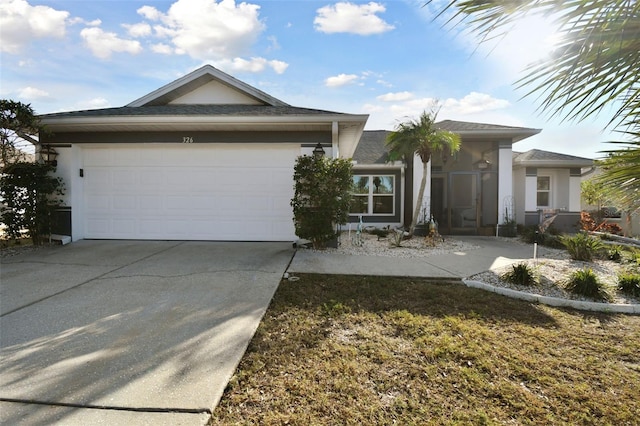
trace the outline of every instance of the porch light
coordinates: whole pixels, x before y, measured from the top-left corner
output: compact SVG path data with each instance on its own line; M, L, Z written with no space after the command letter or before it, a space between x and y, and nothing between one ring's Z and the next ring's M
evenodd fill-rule
M321 144L319 143L318 143L313 150L313 156L316 158L320 158L324 157L325 153L325 152Z
M490 161L485 159L482 159L475 163L475 166L480 170L486 170L491 167L491 163Z
M40 150L40 155L45 164L52 165L50 166L57 167L57 162L58 152L49 145L43 145Z

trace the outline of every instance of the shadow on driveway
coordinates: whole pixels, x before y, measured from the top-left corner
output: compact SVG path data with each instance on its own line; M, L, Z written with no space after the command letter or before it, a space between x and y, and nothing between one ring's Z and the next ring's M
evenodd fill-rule
M194 413L198 421L216 405L258 325L293 253L288 243L149 242L81 241L68 246L4 260L2 266L2 294L8 298L0 322L0 392L2 424L50 424L53 417L65 422L83 418L72 407L93 407L158 412ZM66 408L32 404L27 406L18 401L42 404L63 404ZM164 417L166 424L179 423ZM84 408L85 413L96 411Z

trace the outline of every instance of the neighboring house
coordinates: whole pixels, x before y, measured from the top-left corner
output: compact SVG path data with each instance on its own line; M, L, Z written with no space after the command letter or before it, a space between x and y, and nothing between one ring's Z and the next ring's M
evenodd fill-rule
M515 217L517 222L526 225L539 224L542 215L554 215L553 227L564 232L574 232L578 230L577 224L580 219L581 205L581 183L583 175L592 171L594 163L591 159L535 149L522 153L514 153L513 163L514 185Z
M495 235L497 226L512 218L514 214L514 185L512 144L539 133L538 129L444 120L435 124L440 128L454 132L461 136L462 142L460 151L453 156L433 155L420 219L428 218L432 215L439 225L440 232L444 234L472 234ZM363 222L379 226L409 224L422 175L422 165L418 157L411 166L405 168L401 163L387 164L385 141L389 131L365 131L354 155L354 181L360 189L355 195L356 200L352 209L351 221L357 221L361 215Z
M295 239L290 202L293 195L293 166L298 155L309 153L319 144L333 157L351 158L363 131L368 116L294 107L207 65L123 107L40 115L48 133L40 134L40 142L57 150L57 174L65 181L64 229L57 229L56 233L71 235L73 240L86 239L215 240L282 241Z

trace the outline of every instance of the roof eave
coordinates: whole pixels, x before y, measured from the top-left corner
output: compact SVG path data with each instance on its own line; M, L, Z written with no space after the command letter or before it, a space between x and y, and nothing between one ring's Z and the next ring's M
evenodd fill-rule
M246 126L254 128L258 127L269 128L275 126L279 127L312 125L319 126L326 126L330 129L333 122L346 123L357 123L363 128L369 115L330 114L310 115L301 114L297 115L290 114L281 116L233 116L229 115L221 116L202 115L158 116L113 116L91 117L45 117L40 121L50 131L66 132L81 131L109 131L116 132L125 129L129 131L133 128L140 131L150 128L157 129L164 128L171 129L194 126L214 130L228 126Z
M499 130L491 129L493 130L471 130L451 131L463 137L481 138L484 139L491 138L510 139L514 143L515 143L540 133L543 129L531 129L515 130L511 129Z
M550 168L566 168L587 167L593 165L593 161L589 162L580 160L572 161L564 161L544 160L524 161L514 161L514 166L519 167L527 167Z

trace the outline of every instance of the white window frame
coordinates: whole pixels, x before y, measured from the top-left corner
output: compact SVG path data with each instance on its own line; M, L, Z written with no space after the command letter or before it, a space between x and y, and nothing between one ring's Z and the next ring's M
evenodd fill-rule
M553 204L552 199L552 176L548 175L538 175L536 178L536 204L537 208L542 209L547 208L547 209L551 208ZM542 192L548 193L548 205L538 205L538 194ZM542 190L538 189L538 180L541 178L545 178L549 180L549 185L547 190Z
M369 185L367 199L368 212L364 213L356 213L350 212L349 216L366 216L387 217L395 215L396 199L396 176L392 174L354 174L354 177L361 177L369 179ZM384 194L374 193L373 179L376 177L387 177L392 179L392 190L391 194ZM378 197L376 196L388 197L392 198L392 213L373 213L374 203L374 197ZM363 197L365 194L353 194L353 196L358 196Z

